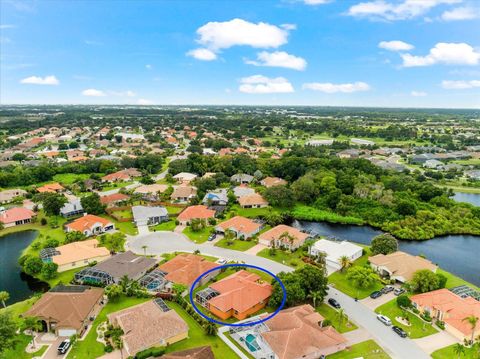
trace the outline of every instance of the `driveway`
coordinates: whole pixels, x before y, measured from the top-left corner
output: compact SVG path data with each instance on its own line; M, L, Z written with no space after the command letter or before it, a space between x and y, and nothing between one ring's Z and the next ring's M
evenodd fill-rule
M363 328L359 328L349 332L343 333L341 334L348 340L347 345L350 346L366 341L372 339L372 335L365 329Z
M47 350L42 357L42 359L53 359L66 358L71 348L71 346L65 355L59 355L57 350L59 345L64 340L68 338L64 337L58 337L55 341L51 343L51 344Z
M262 244L258 244L253 247L245 251L244 253L252 255L255 255L262 250L266 248L268 248L268 246Z
M373 311L378 307L390 301L396 297L393 292L392 292L385 294L378 298L374 299L368 297L361 300L360 301L361 303Z
M453 336L445 331L441 331L436 334L431 335L426 337L413 340L416 344L426 352L430 354L437 350L445 347L460 342Z

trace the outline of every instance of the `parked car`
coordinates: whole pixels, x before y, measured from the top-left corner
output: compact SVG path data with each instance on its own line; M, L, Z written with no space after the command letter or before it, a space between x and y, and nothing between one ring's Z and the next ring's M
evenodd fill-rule
M381 292L384 294L390 293L390 292L394 291L395 288L392 286L386 286L382 288Z
M404 293L405 293L405 289L403 288L396 288L394 291L394 295L398 296Z
M211 234L208 238L208 241L212 241L216 238L216 234L215 233Z
M380 291L375 291L370 294L370 298L375 299L381 296L382 294L382 292Z
M62 341L57 349L59 354L65 354L69 348L70 346L70 341L71 340L67 339L63 341Z
M227 262L228 261L224 258L222 258L218 260L217 263L220 264L226 264Z
M384 324L388 326L390 326L392 324L390 319L387 317L383 315L379 314L378 316L377 314L377 319L383 323Z
M392 330L400 336L400 337L405 338L407 337L407 333L401 328L397 326L392 326Z
M329 298L328 301L329 304L333 307L340 310L341 306L338 301L333 298Z

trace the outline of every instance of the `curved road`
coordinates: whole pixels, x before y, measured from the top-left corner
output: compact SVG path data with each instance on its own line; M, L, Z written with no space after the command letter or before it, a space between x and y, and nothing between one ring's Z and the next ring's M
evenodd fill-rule
M252 255L242 252L213 246L210 243L196 244L192 242L182 234L178 233L162 231L142 235L133 236L127 237L127 245L129 249L138 254L144 254L143 246L147 246L145 252L151 255L160 255L165 253L180 252L193 252L198 249L202 254L237 261L242 261L246 263L263 267L276 274L282 271L287 272L293 271L295 269L265 258ZM401 338L392 331L391 327L387 327L377 320L374 312L359 302L355 302L354 299L335 289L330 287L328 297L332 297L338 300L348 317L357 324L366 329L371 335L373 339L383 347L392 358L399 359L428 359L431 357L423 351L416 343L409 339Z

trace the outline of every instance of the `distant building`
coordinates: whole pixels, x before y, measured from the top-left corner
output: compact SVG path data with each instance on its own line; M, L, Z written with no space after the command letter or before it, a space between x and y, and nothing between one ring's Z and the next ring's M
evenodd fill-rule
M263 233L259 237L259 243L265 245L269 247L273 246L279 248L281 247L291 249L289 250L294 250L298 248L303 245L305 241L308 237L308 234L304 233L297 229L293 227L281 224L283 225L278 225L271 229Z
M77 198L69 202L65 203L63 207L60 210L60 214L64 217L71 217L80 215L84 212L80 199Z
M129 181L136 177L140 177L142 174L137 169L133 168L128 168L130 169L126 169L109 174L101 178L102 182L114 182Z
M206 205L219 206L226 206L228 203L228 190L226 189L216 189L218 190L211 191L206 193L202 201L202 203Z
M231 177L231 181L235 183L242 184L247 184L251 183L254 179L254 177L250 175L246 174L236 174Z
M191 182L197 178L198 177L196 174L184 172L182 172L172 177L174 179L180 183L187 184Z
M320 239L313 244L310 248L310 254L314 256L322 253L326 255L326 263L330 266L337 270L341 268L340 258L345 256L352 262L361 257L363 252L363 248L362 247L347 241L333 241L322 239Z
M11 202L16 198L25 196L27 193L27 191L20 189L8 189L10 190L5 190L0 192L0 203L7 203Z
M238 200L239 203L242 208L261 208L269 206L267 200L260 195L255 193L250 195L240 197Z
M283 185L287 185L287 181L277 177L267 177L262 180L261 180L260 184L268 188L275 186Z
M354 138L353 138L349 141L352 143L358 145L367 146L371 146L375 145L375 142L369 140Z
M177 187L176 187L172 193L170 197L173 201L180 203L186 203L188 202L195 197L197 193L197 189L194 187L186 185L181 185Z
M114 193L109 195L103 196L100 197L100 202L108 207L120 206L130 200L130 196L117 192L119 193Z
M216 213L215 210L211 210L207 207L203 205L197 205L193 206L190 206L186 208L178 215L177 219L181 225L186 225L190 224L193 219L200 219L207 220L211 218L214 218Z
M64 191L65 189L63 186L58 183L51 183L37 188L37 191L40 193L59 193Z
M235 216L217 225L215 228L216 232L225 233L226 231L230 231L234 232L236 237L239 238L243 237L245 239L251 238L259 232L262 228L262 224L241 216Z
M5 210L3 207L0 207L0 222L3 223L4 228L7 228L25 224L31 223L32 218L36 216L35 212L26 208L20 207L16 207Z
M86 215L71 222L66 224L65 227L66 232L78 231L82 233L88 237L94 235L101 234L108 231L114 230L115 228L114 224L108 220L99 216L86 214Z

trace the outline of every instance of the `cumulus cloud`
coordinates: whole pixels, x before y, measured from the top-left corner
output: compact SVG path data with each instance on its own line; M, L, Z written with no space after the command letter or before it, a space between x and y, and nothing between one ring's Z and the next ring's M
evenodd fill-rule
M400 2L389 2L382 0L371 1L361 2L350 7L346 15L362 18L366 18L391 21L411 19L423 15L435 7L442 4L453 4L461 2L463 0L404 0Z
M92 97L102 97L106 96L105 92L101 91L102 90L92 89L87 89L83 91L82 90L82 95Z
M407 51L411 50L415 47L414 46L408 43L402 41L396 40L392 41L381 41L378 45L379 48L382 48L389 51Z
M480 80L459 80L457 81L445 80L443 81L442 82L442 87L445 89L467 89L480 87Z
M411 96L418 97L422 97L427 96L427 93L422 91L411 91Z
M313 5L313 6L317 5L321 5L326 4L334 0L304 0L304 3L307 5Z
M152 105L154 104L153 101L141 98L142 99L138 99L137 104L140 105Z
M282 77L273 78L269 78L261 75L252 75L254 76L245 77L240 80L241 84L239 87L239 91L244 93L255 94L283 93L290 93L294 92L294 88L288 80Z
M306 60L300 57L295 56L283 51L279 51L271 52L263 51L257 54L257 60L245 60L245 63L257 66L278 67L282 67L301 71L305 69L307 65Z
M405 67L430 66L435 64L462 65L476 65L480 63L480 52L478 52L471 46L465 43L437 43L434 48L431 49L428 55L424 56L416 56L409 54L402 54L403 65Z
M442 20L447 21L453 21L470 20L475 19L480 17L480 10L469 7L460 7L450 10L446 11L442 13L441 18Z
M25 78L20 81L20 83L25 84L46 85L58 85L59 81L55 76L51 75L49 76L42 77L36 76L32 76Z
M359 82L339 84L327 83L321 83L316 82L312 83L307 83L303 84L303 89L307 89L317 91L328 93L339 93L337 92L346 93L350 93L370 90L370 86L364 82Z
M217 59L217 55L212 51L208 49L204 48L196 48L198 49L189 50L191 51L187 52L187 56L190 56L195 58L196 59L204 61L211 61Z

